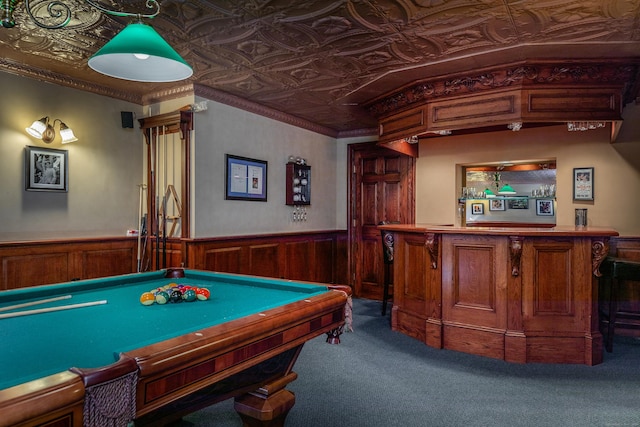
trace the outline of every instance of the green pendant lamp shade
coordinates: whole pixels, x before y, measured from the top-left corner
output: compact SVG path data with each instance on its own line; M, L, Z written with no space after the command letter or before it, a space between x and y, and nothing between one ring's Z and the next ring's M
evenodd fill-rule
M508 184L506 184L499 190L499 194L515 195L516 193L516 191Z
M89 59L88 64L94 70L105 75L126 80L145 82L171 82L186 79L194 73L191 67L151 26L139 22L130 24L126 27Z

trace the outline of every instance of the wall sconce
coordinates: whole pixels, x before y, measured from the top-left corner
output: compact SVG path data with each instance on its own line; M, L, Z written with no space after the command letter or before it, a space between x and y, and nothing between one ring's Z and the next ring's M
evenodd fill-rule
M132 81L151 82L171 82L185 79L193 75L193 68L150 26L142 23L142 18L151 19L158 15L160 11L159 1L153 0L146 0L146 7L155 10L152 14L129 13L110 10L91 0L83 1L101 12L112 16L137 18L138 21L128 25L89 59L88 64L93 70L108 76ZM42 29L58 29L68 26L73 16L79 16L71 8L61 0L44 0L35 2L32 6L28 0L24 0L25 10L33 22ZM13 12L19 0L2 0L0 4L0 24L5 28L15 27Z
M59 119L55 119L51 125L48 116L33 122L33 124L25 129L28 134L43 141L48 144L54 140L56 135L54 127L56 121L60 123L59 127L60 135L62 139L62 143L65 144L73 142L77 140L71 128L70 128L63 122Z

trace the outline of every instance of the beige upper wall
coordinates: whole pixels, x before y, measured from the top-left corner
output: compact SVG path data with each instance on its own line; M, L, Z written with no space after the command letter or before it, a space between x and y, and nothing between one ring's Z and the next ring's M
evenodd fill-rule
M207 101L208 109L194 114L195 134L193 151L194 157L193 237L204 237L296 232L320 230L332 230L336 228L336 209L337 144L335 139L213 101ZM268 161L267 202L225 200L225 154ZM306 207L307 221L292 222L293 207L285 205L286 163L289 155L304 157L311 168L311 205ZM204 98L196 97L196 103L203 102Z
M624 109L624 123L616 144L609 143L609 128L582 132L568 132L565 125L544 128L524 129L518 132L496 132L464 136L453 136L429 139L420 143L420 156L417 162L416 203L416 221L423 223L456 223L457 197L460 190L460 165L506 161L519 161L535 159L557 159L557 225L574 225L575 208L588 208L588 226L606 226L615 228L623 235L640 235L640 222L637 217L640 210L640 198L636 197L640 189L640 106L630 105ZM594 202L573 202L573 168L594 167Z
M138 117L165 113L204 99L188 97L146 107L1 72L3 99L11 101L0 116L0 178L4 184L0 215L0 240L123 235L128 228L136 228L139 199L138 185L144 178L143 139L136 123L135 129L121 129L120 111L133 111ZM348 196L348 144L367 141L371 138L334 139L208 100L208 110L195 114L193 177L192 183L195 195L192 217L196 237L339 229L347 228ZM558 224L573 224L575 207L588 207L590 225L612 226L625 235L640 235L640 226L637 220L640 202L635 195L640 187L640 106L630 105L624 109L625 122L616 144L610 145L608 130L568 133L564 126L432 139L421 143L417 168L417 222L453 223L456 219L456 196L459 185L458 166L467 163L553 158L558 161ZM26 145L69 149L69 192L64 194L24 192L24 149ZM268 202L224 201L224 153L269 161ZM288 154L304 156L312 167L312 200L307 222L293 223L284 196L285 166ZM30 137L23 131L32 121L45 115L62 118L74 130L80 141L63 147L57 140L49 146ZM595 201L591 205L572 201L572 168L595 167Z
M125 235L128 228L136 228L139 202L139 186L142 182L142 160L143 146L139 129L122 129L120 111L132 111L139 117L143 108L134 104L6 73L0 72L0 85L2 89L3 109L0 115L0 181L3 187L0 205L0 240L42 239L64 237L111 236ZM69 192L59 193L25 191L24 178L24 157L25 145L68 150L69 172ZM74 132L79 141L62 146L59 137L49 145L27 135L24 129L34 121L45 116L62 119Z

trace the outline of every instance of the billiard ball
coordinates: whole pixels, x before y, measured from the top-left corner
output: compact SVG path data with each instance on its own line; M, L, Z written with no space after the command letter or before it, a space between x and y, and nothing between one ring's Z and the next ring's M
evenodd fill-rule
M182 302L182 292L176 289L171 292L169 301L173 303L177 303Z
M164 291L158 291L155 295L155 301L159 304L166 304L169 300L170 298L168 293Z
M192 289L188 289L184 291L182 296L185 301L190 302L196 301L196 292Z
M154 304L155 300L155 295L151 292L145 292L140 296L140 301L143 305L148 306Z
M207 288L203 288L201 287L196 289L196 295L198 300L203 301L208 300L210 296L210 292Z

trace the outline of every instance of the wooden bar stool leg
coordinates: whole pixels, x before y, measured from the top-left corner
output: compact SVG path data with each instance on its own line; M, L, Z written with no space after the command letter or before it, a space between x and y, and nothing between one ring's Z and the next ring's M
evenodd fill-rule
M614 276L611 280L611 284L609 304L609 308L607 334L605 346L607 352L612 352L613 340L614 335L615 331L615 326L617 310L618 286L619 286L618 279Z
M390 268L389 264L385 263L384 270L385 268L384 275L383 295L382 310L382 316L385 316L386 314L387 305L389 297L389 279L390 271L389 273Z

